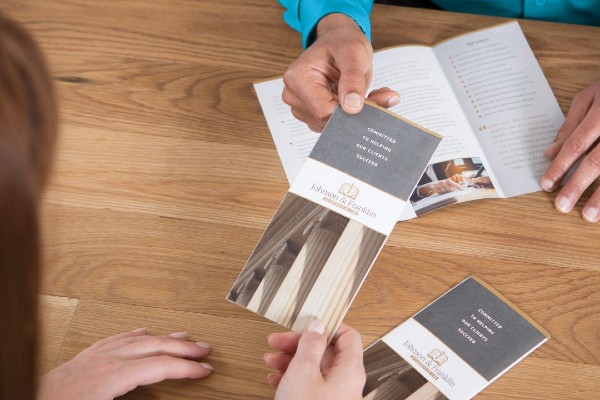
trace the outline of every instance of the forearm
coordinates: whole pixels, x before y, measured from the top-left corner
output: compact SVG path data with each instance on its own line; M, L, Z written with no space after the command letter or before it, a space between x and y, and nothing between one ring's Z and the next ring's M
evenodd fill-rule
M367 36L370 40L371 28L369 17L373 4L373 0L279 0L282 5L286 8L284 15L284 19L289 26L299 31L302 36L302 43L305 48L311 45L315 38L317 25L322 18L330 14L337 13L344 14L353 19L360 28Z

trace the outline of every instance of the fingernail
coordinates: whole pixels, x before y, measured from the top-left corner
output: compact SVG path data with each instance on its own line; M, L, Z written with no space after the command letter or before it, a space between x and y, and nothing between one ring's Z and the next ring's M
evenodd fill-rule
M392 107L397 105L400 103L400 99L398 96L394 96L388 100L387 107Z
M312 321L309 325L307 329L308 332L315 333L322 335L323 334L325 330L325 326L324 325L320 320L317 319Z
M205 342L197 342L195 343L198 347L207 349L210 348L210 344Z
M146 332L148 328L147 327L143 327L141 328L137 328L133 330L132 331L132 332L137 333L142 332Z
M362 106L362 99L360 95L356 93L349 93L351 94L347 94L344 98L344 106L345 108L354 109L360 109Z
M269 373L267 376L267 381L270 382L268 383L272 385L272 378L274 375L274 373Z
M560 196L556 201L556 205L559 211L563 213L568 213L571 207L571 203L568 198L564 196Z
M211 371L215 369L209 364L205 363L200 363L200 365L206 369L211 370Z
M544 190L549 192L553 191L554 187L554 183L552 180L545 178L541 181L541 185Z
M172 333L168 336L175 339L182 339L187 337L188 336L187 332L175 332L177 333Z
M586 221L594 223L599 221L600 220L600 216L597 208L595 207L587 207L583 212L583 216Z

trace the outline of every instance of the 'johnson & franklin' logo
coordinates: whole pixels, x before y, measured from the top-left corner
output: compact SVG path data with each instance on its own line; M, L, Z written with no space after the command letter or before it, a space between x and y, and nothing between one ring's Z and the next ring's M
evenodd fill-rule
M355 200L357 197L360 191L358 187L353 184L345 183L343 183L338 191L338 193L339 193L350 198L350 199Z
M433 349L428 355L428 357L432 359L436 364L440 366L445 363L448 359L447 355L442 351L438 349Z

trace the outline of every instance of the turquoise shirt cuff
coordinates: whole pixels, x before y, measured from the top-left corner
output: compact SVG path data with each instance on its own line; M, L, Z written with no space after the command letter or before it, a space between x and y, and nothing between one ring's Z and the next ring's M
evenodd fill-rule
M365 0L302 0L298 1L280 0L280 3L287 9L284 15L284 19L287 24L294 29L298 30L302 36L302 43L305 49L311 45L315 38L315 32L318 22L325 16L332 13L342 13L353 19L371 41L371 27L369 15L373 5L373 1Z

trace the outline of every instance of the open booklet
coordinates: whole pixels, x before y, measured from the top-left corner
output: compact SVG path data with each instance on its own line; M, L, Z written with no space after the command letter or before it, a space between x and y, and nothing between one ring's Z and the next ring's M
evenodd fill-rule
M392 111L444 137L410 199L412 207L406 207L399 220L409 219L421 214L450 204L483 198L498 197L509 197L541 190L540 179L549 164L543 153L553 140L564 119L562 112L517 22L510 22L485 29L476 31L444 41L432 47L420 45L395 47L376 52L373 59L374 77L371 89L388 86L401 94L401 102ZM318 137L292 115L289 107L282 102L283 80L279 78L255 84L256 91L290 184L292 184ZM374 158L385 157L387 149L383 148Z

